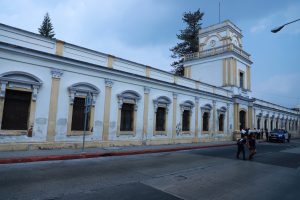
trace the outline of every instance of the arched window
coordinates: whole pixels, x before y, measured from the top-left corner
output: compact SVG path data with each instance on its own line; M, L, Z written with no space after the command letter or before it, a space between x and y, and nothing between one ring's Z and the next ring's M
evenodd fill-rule
M183 134L185 132L189 132L191 128L190 125L191 118L192 114L192 110L194 107L194 103L192 101L188 100L189 101L186 101L181 104L180 103L181 116L182 120L181 120L182 126L182 130Z
M169 106L171 103L171 99L165 96L161 96L153 100L154 110L154 135L159 134L167 134L167 122L168 116Z
M210 114L212 107L210 104L206 104L205 106L201 107L202 119L202 131L204 132L208 132L210 129L210 125L209 121L210 117Z
M201 130L205 131L209 131L209 122L210 114L208 112L204 112L203 115L203 125L202 123L203 127L202 125L203 129Z
M224 124L226 109L227 111L226 107L221 107L221 108L217 110L218 118L218 128L219 132L223 132L224 130Z
M118 117L119 120L118 127L117 135L124 134L132 134L134 137L136 134L136 112L138 108L138 102L141 98L141 96L136 92L131 90L127 90L117 95L119 108Z
M67 134L70 135L82 135L84 130L84 124L86 123L86 128L87 134L91 134L93 132L94 114L94 108L96 100L97 95L100 93L100 90L95 86L89 83L83 82L79 82L68 87L69 93L69 106L68 129ZM85 117L85 111L88 111L87 114L86 118Z
M38 91L42 84L42 81L34 75L25 72L15 71L0 74L0 82L1 86L0 91L0 107L4 108L0 110L0 114L1 130L7 130L8 135L12 133L15 135L22 135L27 132L28 129L33 127L34 123L35 110ZM11 114L13 113L19 113L17 114ZM15 132L11 130L17 130Z
M218 118L219 124L219 131L222 132L224 131L224 118L225 120L224 114L220 114Z

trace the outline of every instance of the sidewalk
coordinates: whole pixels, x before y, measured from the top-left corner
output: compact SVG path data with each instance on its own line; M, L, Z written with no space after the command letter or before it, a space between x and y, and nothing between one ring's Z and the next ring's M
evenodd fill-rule
M0 164L24 163L27 162L48 161L55 160L66 160L73 159L92 158L99 157L116 156L131 155L151 153L171 152L176 151L196 149L218 147L231 146L237 143L233 141L226 141L224 142L207 142L183 144L156 145L125 146L119 147L95 148L88 148L83 151L80 149L64 149L42 150L16 151L0 152Z

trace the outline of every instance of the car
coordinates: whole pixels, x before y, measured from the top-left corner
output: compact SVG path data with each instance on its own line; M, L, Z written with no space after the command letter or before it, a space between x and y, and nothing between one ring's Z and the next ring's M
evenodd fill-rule
M271 131L269 135L269 141L277 141L282 142L284 143L285 141L290 142L290 135L286 130L280 129L275 129Z

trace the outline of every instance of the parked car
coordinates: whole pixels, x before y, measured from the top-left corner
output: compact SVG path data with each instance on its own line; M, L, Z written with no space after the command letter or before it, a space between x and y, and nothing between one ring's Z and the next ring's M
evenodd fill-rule
M290 142L290 134L285 130L279 129L275 129L271 131L269 135L269 141L273 141L286 142L284 141Z

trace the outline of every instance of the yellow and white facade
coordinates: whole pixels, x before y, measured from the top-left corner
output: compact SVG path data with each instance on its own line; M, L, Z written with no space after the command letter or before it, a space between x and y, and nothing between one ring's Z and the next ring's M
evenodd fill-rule
M256 99L251 96L251 64L250 55L242 50L241 31L228 20L222 23L202 29L199 33L200 43L199 52L185 57L185 77L179 77L167 72L127 60L81 47L59 40L45 38L39 35L2 24L0 24L0 83L1 87L0 96L0 150L20 150L44 148L56 148L81 147L83 133L76 122L81 120L81 107L88 94L92 95L92 101L87 123L86 140L86 146L91 147L127 145L182 143L229 140L233 140L233 134L241 127L279 128L284 127L292 133L292 137L298 137L300 127L299 112L261 100ZM19 118L15 123L11 120Z

